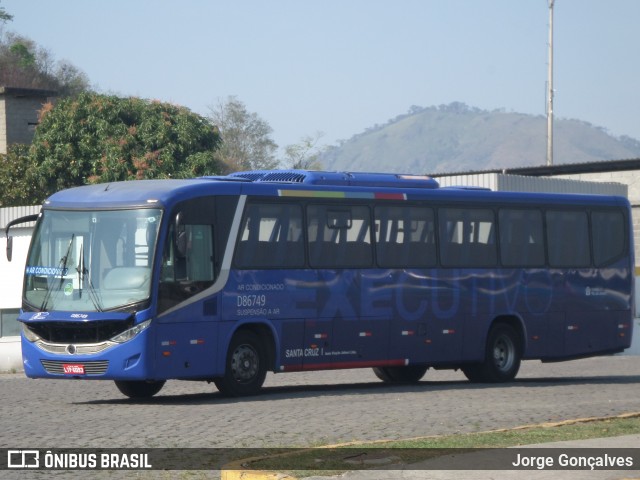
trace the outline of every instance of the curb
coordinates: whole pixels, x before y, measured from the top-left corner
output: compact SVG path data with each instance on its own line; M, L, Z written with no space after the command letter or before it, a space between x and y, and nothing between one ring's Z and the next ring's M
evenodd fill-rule
M298 480L297 478L285 474L273 472L259 471L235 470L221 470L221 480Z
M221 470L221 480L298 480L297 477L278 472L261 470L247 470L247 466L255 461L264 460L264 456L252 457L231 462L228 464L223 466ZM281 453L266 458L275 458L279 456L285 456L289 453Z

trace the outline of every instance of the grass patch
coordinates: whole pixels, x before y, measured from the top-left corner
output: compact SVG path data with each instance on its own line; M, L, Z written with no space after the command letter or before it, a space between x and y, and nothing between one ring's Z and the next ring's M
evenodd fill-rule
M385 448L494 448L511 447L541 443L562 441L612 437L640 433L640 413L632 415L608 418L592 419L585 419L545 425L528 426L511 429L456 435L450 435L384 443Z
M292 449L282 454L267 458L248 462L252 469L286 472L291 475L299 477L321 474L332 475L351 470L360 469L392 468L393 465L408 465L431 458L483 448L498 448L513 447L550 442L611 437L640 433L640 413L608 418L586 419L485 432L427 437L400 441L337 445L332 447L305 449Z

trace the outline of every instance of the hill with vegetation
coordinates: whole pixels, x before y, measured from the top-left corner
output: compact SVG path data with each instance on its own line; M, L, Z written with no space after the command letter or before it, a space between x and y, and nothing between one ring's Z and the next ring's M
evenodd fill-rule
M412 106L406 114L400 115L383 125L376 125L336 146L329 147L319 159L323 167L328 170L401 172L408 173L435 173L473 171L490 169L544 165L546 161L547 123L546 117L497 110L487 111L471 107L459 102L425 108ZM573 163L640 158L640 141L629 137L614 137L604 129L579 120L556 118L554 122L554 164Z

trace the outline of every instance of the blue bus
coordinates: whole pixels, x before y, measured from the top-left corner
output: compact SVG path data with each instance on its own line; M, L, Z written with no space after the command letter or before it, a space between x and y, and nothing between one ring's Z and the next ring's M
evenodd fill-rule
M126 397L148 397L158 393L168 378L214 382L220 393L230 396L257 394L267 373L369 367L385 382L418 382L429 368L461 369L472 382L506 382L516 377L522 359L557 361L621 352L630 346L633 324L634 263L629 202L622 197L502 192L467 188L443 188L426 176L288 170L240 172L226 176L178 180L146 180L83 186L59 192L46 199L39 215L16 220L7 226L7 255L11 255L10 227L19 222L37 220L26 262L21 315L23 364L26 375L32 378L111 379Z

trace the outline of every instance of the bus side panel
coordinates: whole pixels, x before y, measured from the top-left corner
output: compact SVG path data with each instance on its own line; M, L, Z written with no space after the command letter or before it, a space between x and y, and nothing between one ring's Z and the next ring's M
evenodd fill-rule
M373 366L383 364L388 360L388 331L390 319L387 294L379 289L386 277L374 270L325 270L318 273L330 288L318 290L318 318L322 320L331 320L333 324L333 335L330 349L324 353L329 357L332 368L344 368Z
M346 368L385 364L388 359L388 329L392 301L387 289L379 291L380 275L357 270L291 270L235 271L231 274L224 297L223 308L225 320L246 324L266 322L277 326L283 340L277 345L276 360L276 369L284 371L307 369ZM300 321L303 328L296 326L294 321Z
M566 296L566 317L564 334L565 342L564 354L568 356L578 356L618 350L630 346L633 319L632 304L632 293L628 288L632 284L630 268L618 267L599 269L587 269L571 271L564 276L563 290Z
M230 274L222 299L222 314L225 321L220 334L220 344L219 361L223 364L227 348L233 334L241 325L262 324L267 323L275 329L278 337L276 341L275 364L276 371L302 370L304 362L317 360L317 355L305 357L305 349L314 348L313 343L328 341L329 336L308 342L304 341L306 320L313 321L317 320L317 290L321 287L316 270L277 270L233 270ZM330 333L332 326L325 330Z
M549 352L563 347L562 336L552 334L552 323L557 320L554 310L562 310L563 300L561 296L554 296L554 278L544 269L480 269L478 270L466 270L461 277L461 303L458 314L466 319L464 326L464 338L462 362L480 362L485 356L485 340L494 321L498 320L510 322L522 330L524 336L524 358L541 358Z
M460 361L465 324L467 320L464 315L460 315L460 310L465 301L464 297L466 287L462 285L462 276L458 270L402 270L390 272L392 297L390 304L392 319L389 330L390 358L405 358L408 364L445 364Z
M214 298L204 303L197 302L160 317L156 321L156 343L155 347L157 372L165 378L211 378L216 371L217 367L216 361L218 352L219 323L215 310L210 308L211 302L216 302Z

